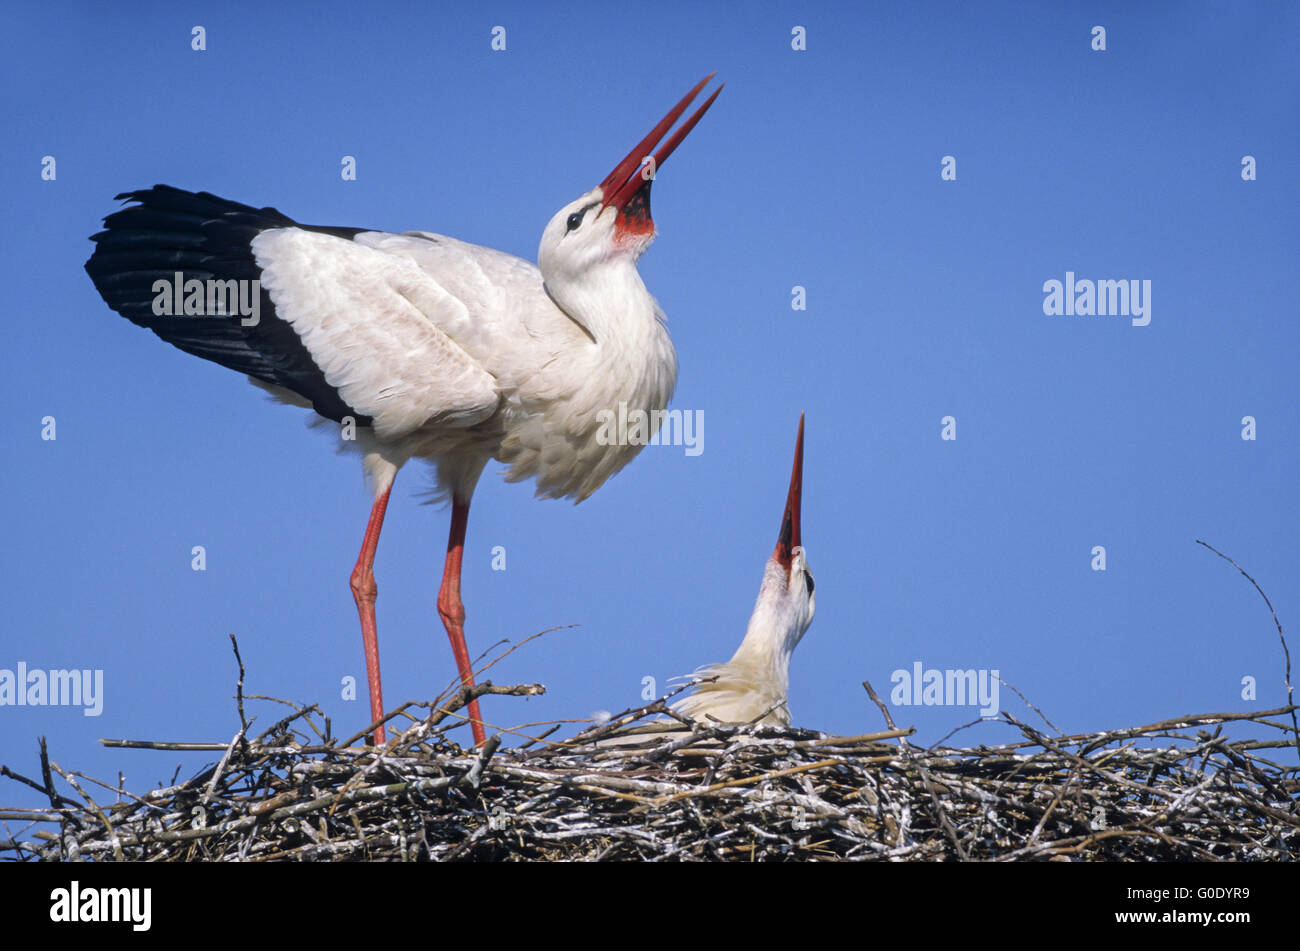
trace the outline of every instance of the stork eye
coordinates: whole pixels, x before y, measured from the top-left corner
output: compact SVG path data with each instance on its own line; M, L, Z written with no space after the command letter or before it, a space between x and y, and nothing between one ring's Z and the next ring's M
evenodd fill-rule
M806 585L809 595L814 594L815 586L812 574L806 567L803 571Z
M571 232L579 227L583 222L585 210L583 211L575 212L570 215L567 220L567 228L566 233Z

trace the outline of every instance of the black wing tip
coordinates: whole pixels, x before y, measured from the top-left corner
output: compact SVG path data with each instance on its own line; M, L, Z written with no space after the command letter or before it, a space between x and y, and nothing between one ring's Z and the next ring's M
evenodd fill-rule
M119 223L137 223L140 219L131 213L138 210L149 211L175 212L195 216L202 224L223 219L251 224L259 230L278 227L294 227L351 240L357 235L375 230L371 228L309 225L301 223L270 205L259 208L219 196L207 191L191 191L160 183L149 187L118 193L113 200L124 202L134 202L138 204L118 209L102 219L107 228L92 236L89 240L99 242L116 230Z
M197 196L204 193L197 193L161 183L157 183L151 187L136 189L120 193L114 196L114 200L123 201L133 200L142 202L158 194L169 194L174 195Z
M277 209L269 206L260 208L225 198L207 191L194 191L156 182L153 186L122 192L114 196L114 200L125 202L135 201L144 206L158 206L170 208L181 206L190 211L197 205L212 205L215 215L236 211L269 217L281 222L292 221Z

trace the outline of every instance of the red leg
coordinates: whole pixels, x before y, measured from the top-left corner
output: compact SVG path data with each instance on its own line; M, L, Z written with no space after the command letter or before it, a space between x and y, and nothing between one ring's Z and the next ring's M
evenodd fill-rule
M448 634L463 685L471 687L474 683L473 672L463 630L465 612L460 593L460 576L469 507L469 501L453 496L452 519L442 582L437 601L438 610ZM482 745L486 739L476 698L468 706L472 730L476 745Z
M374 502L359 556L350 578L350 584L360 617L368 678L371 719L376 722L384 716L374 607L377 596L377 588L373 573L373 563L391 489L391 484ZM382 725L375 730L373 741L380 746L385 742L385 731Z

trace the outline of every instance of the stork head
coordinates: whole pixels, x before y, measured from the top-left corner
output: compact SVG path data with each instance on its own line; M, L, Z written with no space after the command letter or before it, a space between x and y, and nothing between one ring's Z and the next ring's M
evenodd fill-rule
M801 508L804 419L801 414L786 505L778 541L765 573L756 613L765 608L776 628L780 628L791 653L812 622L815 611L814 582L801 541Z
M544 230L539 247L538 264L550 294L569 310L563 296L567 289L587 281L604 266L611 263L633 264L654 239L655 230L650 211L650 189L657 171L712 104L722 89L721 85L654 153L652 151L711 78L713 73L699 83L624 157L602 183L558 211Z

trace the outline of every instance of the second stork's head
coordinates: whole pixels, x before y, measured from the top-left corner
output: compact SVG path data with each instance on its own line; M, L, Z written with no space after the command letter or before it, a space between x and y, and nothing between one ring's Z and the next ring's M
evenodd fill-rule
M801 413L790 483L784 515L776 547L767 564L746 639L750 646L785 663L812 623L815 612L815 586L801 539L801 515L804 421Z
M612 171L598 186L557 211L543 232L538 253L538 265L551 298L575 318L590 302L582 299L593 293L600 295L607 287L627 278L627 272L635 273L635 262L655 238L655 228L650 209L650 191L657 171L714 102L721 90L721 85L652 155L652 151L712 77L712 73L693 88Z

